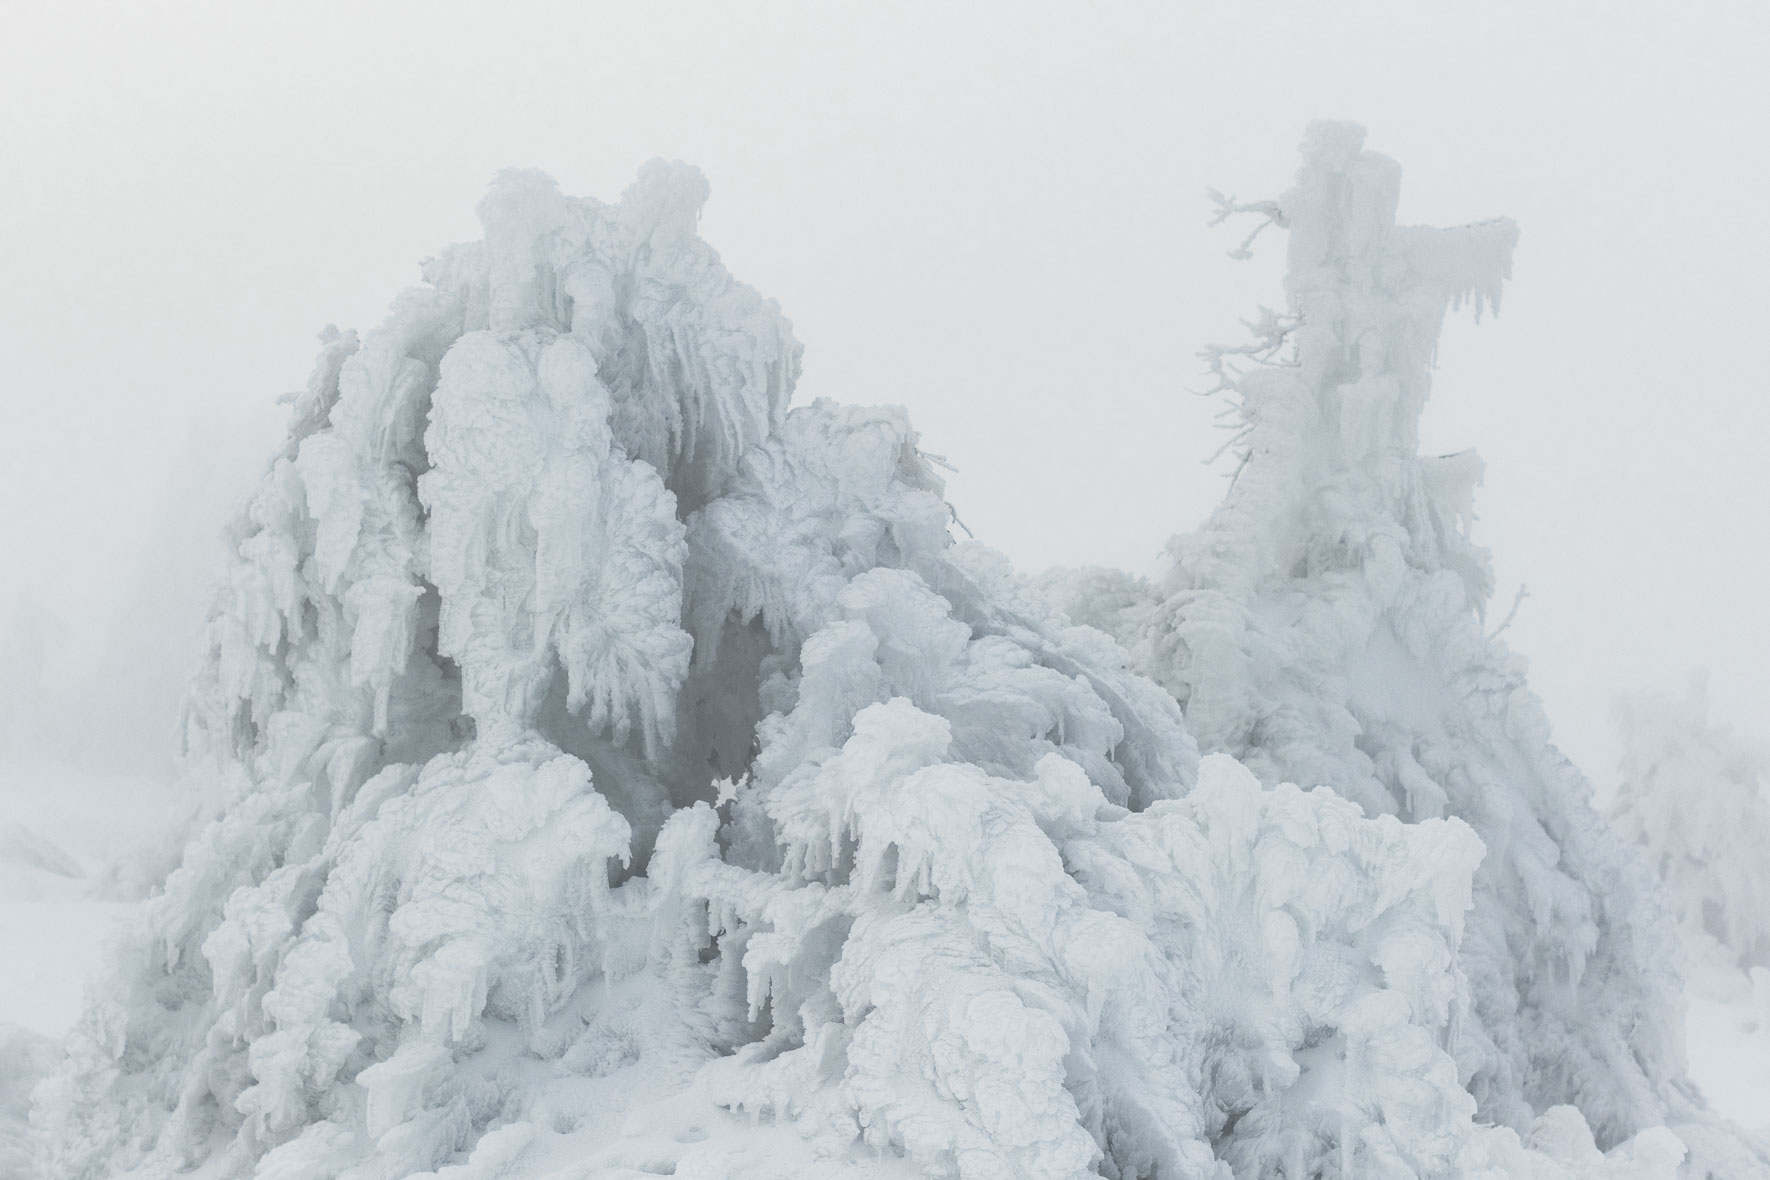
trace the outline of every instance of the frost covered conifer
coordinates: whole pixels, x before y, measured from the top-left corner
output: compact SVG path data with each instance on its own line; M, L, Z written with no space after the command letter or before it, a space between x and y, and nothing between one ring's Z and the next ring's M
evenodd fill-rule
M1350 731L1282 731L1325 750L1278 785L1265 746L1200 759L1178 703L1101 630L1074 624L988 550L951 541L941 485L900 412L817 403L788 410L800 349L776 307L732 280L693 231L706 184L692 169L655 164L616 206L566 198L534 173L505 174L481 207L485 241L445 251L374 333L329 336L284 448L234 532L237 559L212 621L212 656L189 706L190 745L214 783L204 820L38 1097L39 1162L53 1178L203 1173L291 1180L929 1175L978 1180L1226 1176L1673 1176L1684 1146L1644 1116L1669 1065L1652 1022L1639 1056L1573 1058L1609 1155L1510 1038L1540 1031L1583 1046L1567 1005L1594 996L1593 1029L1642 1007L1635 943L1605 950L1584 878L1557 868L1556 841L1587 857L1582 813L1569 772L1520 787L1514 832L1459 804L1490 779L1436 783L1425 744L1408 806L1373 806L1371 785L1329 774ZM1419 498L1429 475L1384 432L1424 395L1407 374L1429 343L1417 314L1371 336L1363 450L1403 464L1345 492L1375 517L1369 577L1412 588L1410 532L1384 515L1383 478ZM1269 583L1259 513L1291 494L1250 463L1214 568L1238 592ZM1225 641L1217 668L1242 668L1243 688L1174 677L1216 747L1230 701L1302 697ZM1327 205L1357 147L1318 131L1299 193ZM1459 255L1500 257L1509 235L1490 229L1438 254L1444 291L1462 290ZM1112 616L1199 636L1193 615L1126 596ZM1386 284L1392 235L1378 208L1353 259ZM1334 299L1339 223L1297 247ZM1471 583L1433 565L1418 593L1470 614ZM1295 605L1378 615L1354 565L1343 597L1298 594ZM1495 979L1561 973L1513 996L1552 1010L1495 1016ZM1313 439L1295 395L1271 397L1297 463ZM1547 775L1530 730L1494 755ZM1556 958L1530 939L1539 931L1593 938ZM1453 529L1429 560L1474 557ZM1368 679L1412 667L1385 647ZM1617 976L1576 990L1588 960ZM1244 600L1201 588L1227 619ZM1479 1100L1523 1130L1479 1123ZM1479 634L1450 655L1477 662Z
M1666 886L1676 920L1689 932L1701 932L1727 948L1743 968L1770 967L1770 792L1770 752L1709 718L1706 683L1699 677L1682 699L1648 692L1618 701L1617 718L1624 743L1621 783L1611 816L1624 838L1644 851Z
M1481 463L1473 452L1423 457L1417 436L1444 314L1464 304L1497 309L1517 233L1505 219L1444 230L1395 224L1400 167L1363 147L1361 127L1320 123L1309 129L1295 186L1276 203L1248 207L1290 231L1286 312L1266 314L1252 346L1211 354L1239 415L1241 466L1226 501L1198 532L1173 541L1170 574L1142 605L1103 620L1139 651L1141 666L1175 693L1201 749L1235 755L1266 782L1324 783L1371 814L1417 822L1452 815L1469 823L1486 845L1460 958L1473 998L1455 1046L1459 1070L1485 1119L1522 1129L1547 1106L1576 1105L1605 1145L1684 1110L1681 1011L1671 945L1649 877L1592 810L1588 783L1553 747L1540 703L1525 685L1524 665L1481 627L1492 583L1488 555L1468 538Z

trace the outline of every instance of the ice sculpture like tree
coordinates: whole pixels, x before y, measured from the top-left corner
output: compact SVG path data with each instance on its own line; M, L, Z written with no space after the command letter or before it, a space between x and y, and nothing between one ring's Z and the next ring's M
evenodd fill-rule
M37 1098L40 1162L56 1179L177 1172L299 1180L930 1175L974 1180L1262 1176L1672 1176L1685 1147L1655 1120L1658 1082L1674 1073L1654 977L1638 963L1626 892L1593 901L1590 874L1633 887L1589 833L1577 778L1550 761L1525 707L1406 769L1407 807L1338 772L1352 729L1266 726L1306 787L1260 784L1280 763L1260 743L1200 760L1177 701L1102 630L1076 625L990 551L952 542L941 486L900 412L816 403L789 410L800 350L775 306L733 281L693 231L706 184L691 168L652 164L618 206L565 198L534 173L505 174L481 207L485 240L445 252L369 336L331 335L278 458L234 533L237 558L212 622L213 653L189 708L190 747L213 781L205 819ZM1462 470L1405 454L1435 316L1470 271L1492 277L1510 231L1476 230L1433 250L1385 221L1390 174L1332 129L1315 133L1292 219L1307 368L1263 395L1291 467L1251 464L1184 610L1116 600L1115 618L1171 621L1197 656L1164 664L1217 747L1237 701L1302 704L1332 659L1376 653L1337 676L1417 688L1435 674L1505 704L1516 674L1458 628L1481 587L1442 565L1476 559L1427 493ZM1295 503L1294 540L1325 563L1344 548L1338 598L1304 581L1297 609L1378 618L1371 593L1442 596L1398 618L1457 643L1416 670L1417 632L1281 664L1220 638L1272 579L1266 517ZM1334 423L1323 478L1352 471L1323 506L1289 486L1325 437L1302 404L1337 373L1358 413ZM1341 321L1307 322L1328 306L1370 323L1361 386L1345 377ZM1573 1047L1578 1080L1553 1077L1516 1039L1540 1033ZM1308 512L1332 510L1371 529L1327 534ZM1615 1044L1621 1014L1639 1012L1641 1048ZM1415 265L1429 267L1415 298L1389 298ZM1517 1127L1478 1122L1478 1100ZM1465 804L1493 784L1494 811Z
M1481 628L1492 580L1487 555L1468 536L1482 464L1473 452L1423 457L1417 445L1442 319L1451 307L1497 308L1518 231L1505 219L1444 230L1395 224L1401 170L1391 159L1363 150L1363 129L1337 123L1312 127L1295 187L1265 213L1290 230L1286 313L1267 316L1254 349L1216 355L1240 418L1242 467L1226 501L1199 532L1174 541L1171 570L1139 637L1148 669L1184 702L1189 728L1204 749L1234 754L1265 780L1326 784L1370 813L1414 822L1451 815L1469 822L1486 846L1461 959L1474 996L1457 1048L1459 1064L1487 1119L1522 1128L1536 1111L1561 1102L1579 1106L1605 1143L1665 1119L1666 1083L1681 1074L1681 1016L1668 935L1651 900L1651 882L1591 809L1589 785L1553 747L1539 700L1526 688L1523 664Z

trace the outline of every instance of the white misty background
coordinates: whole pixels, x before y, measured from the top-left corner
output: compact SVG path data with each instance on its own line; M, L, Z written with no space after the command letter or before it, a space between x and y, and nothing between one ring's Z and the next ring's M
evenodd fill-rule
M1528 657L1562 745L1606 789L1620 753L1607 712L1617 689L1674 682L1706 665L1715 711L1743 722L1770 714L1759 658L1770 642L1758 589L1770 561L1766 529L1770 288L1770 148L1748 114L1770 108L1770 16L1761 6L1537 5L1136 6L900 5L838 12L819 5L517 5L493 19L466 5L8 5L0 19L0 223L8 228L0 332L9 371L0 414L0 615L46 610L61 622L48 682L63 722L97 708L90 683L120 663L136 686L102 710L112 756L146 769L197 651L195 628L221 551L211 540L281 433L276 395L302 384L319 327L371 325L437 244L474 236L471 210L492 173L512 164L544 168L569 192L616 194L650 157L692 160L716 186L702 229L734 272L780 301L809 350L799 397L905 405L930 450L958 466L950 491L967 524L1025 568L1099 562L1152 573L1161 544L1220 499L1225 469L1200 466L1219 444L1195 352L1241 335L1237 322L1277 288L1277 250L1232 263L1233 231L1205 231L1207 186L1255 198L1283 189L1298 129L1315 117L1357 118L1409 170L1401 220L1443 226L1504 211L1523 231L1505 317L1448 324L1425 449L1479 448L1488 465L1476 535L1495 550L1500 598L1531 588L1508 637Z

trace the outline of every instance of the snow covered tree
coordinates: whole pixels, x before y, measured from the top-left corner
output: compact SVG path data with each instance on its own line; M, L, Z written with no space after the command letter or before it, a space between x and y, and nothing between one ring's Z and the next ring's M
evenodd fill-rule
M33 1160L29 1134L29 1114L31 1106L31 1085L56 1066L56 1048L52 1040L10 1023L0 1023L0 1175L27 1176Z
M269 1180L947 1175L965 1180L1301 1176L1672 1176L1686 1151L1654 1118L1660 1083L1675 1076L1657 975L1644 971L1622 891L1593 901L1588 884L1635 886L1593 843L1577 782L1517 716L1455 731L1449 770L1421 737L1417 765L1393 762L1411 800L1374 806L1375 786L1335 772L1352 731L1266 724L1277 745L1200 758L1177 700L1100 629L1076 624L995 554L949 537L950 510L902 412L817 402L789 410L800 350L778 308L733 280L694 232L705 181L683 165L651 164L617 206L564 197L532 173L502 175L481 207L484 241L447 250L363 340L332 332L275 461L231 538L237 551L211 624L212 654L187 711L192 758L210 786L203 821L70 1042L33 1118L46 1175L70 1179L180 1171ZM1393 594L1462 596L1475 551L1451 529L1410 573L1414 535L1377 495L1410 493L1419 521L1439 521L1422 481L1457 476L1399 453L1386 430L1424 389L1407 384L1429 343L1417 306L1463 289L1457 266L1505 252L1504 229L1423 254L1435 285L1369 338L1361 454L1403 464L1343 480L1382 560L1346 560L1341 597L1298 594L1296 605L1383 614L1352 592L1375 578ZM1159 608L1126 591L1104 625L1174 626L1205 662L1159 665L1221 748L1231 700L1301 702L1326 677L1329 649L1309 663L1239 658L1227 640L1206 649L1244 601L1210 588L1241 560L1236 591L1269 584L1258 506L1292 494L1250 462L1215 566ZM1355 164L1345 132L1317 131L1298 196L1286 208L1323 302L1363 294L1358 315L1377 316L1413 241L1352 200L1363 219L1347 280L1332 191ZM1521 692L1478 635L1421 671L1401 657L1452 605L1396 615L1404 629L1336 680L1387 693L1396 727L1430 674L1474 677L1500 703ZM1298 409L1300 396L1273 387L1297 464L1316 437ZM1569 1054L1562 1079L1517 1040L1554 1035ZM1337 345L1338 322L1297 327L1319 367ZM1641 1047L1618 1042L1623 1014L1640 1014ZM1241 670L1206 689L1196 668Z
M957 748L997 772L1027 775L1044 754L1071 759L1120 806L1182 792L1197 761L1170 697L1124 670L1122 655L1100 636L1025 617L976 588L1004 580L988 561L954 562L940 486L900 413L815 404L787 412L800 350L774 306L732 280L693 231L706 183L690 169L658 164L615 206L566 199L536 174L504 175L482 206L486 241L446 251L367 339L329 332L309 390L296 401L289 441L235 529L236 562L211 624L213 654L189 705L189 745L211 780L208 816L91 1013L42 1109L47 1170L68 1176L187 1166L223 1151L227 1169L401 1175L446 1161L526 1094L515 1081L482 1077L518 1058L564 1050L557 1027L593 981L619 980L649 965L651 906L666 904L646 872L668 817L709 815L721 781L748 776L765 721L801 695L801 649L840 615L845 589L869 569L903 570L877 611L913 612L939 583L967 614L922 640L944 653L956 627L977 684L936 684L936 666L906 670L939 689ZM735 948L706 964L691 956L672 985L690 990L743 970ZM701 1057L727 1045L689 1021ZM851 722L840 701L824 701L837 731Z
M1286 311L1265 314L1251 346L1210 354L1238 414L1241 466L1226 501L1198 532L1174 540L1168 577L1120 631L1147 671L1177 694L1200 748L1235 755L1267 782L1324 783L1374 816L1465 819L1486 844L1461 957L1474 1002L1457 1044L1458 1064L1486 1119L1521 1129L1547 1106L1577 1105L1604 1145L1665 1120L1683 1069L1678 985L1651 880L1592 810L1587 782L1553 747L1541 705L1526 686L1523 662L1482 630L1492 580L1487 554L1469 539L1473 489L1483 470L1474 452L1421 456L1418 431L1445 312L1466 303L1497 309L1517 233L1505 219L1444 230L1395 224L1401 169L1390 159L1364 150L1361 127L1316 123L1308 133L1296 185L1277 202L1248 208L1290 231Z
M1621 783L1611 816L1625 839L1644 850L1666 886L1676 920L1688 931L1700 931L1730 950L1742 967L1770 967L1770 816L1770 751L1710 719L1705 679L1697 678L1682 698L1644 692L1618 701L1616 713L1624 745Z

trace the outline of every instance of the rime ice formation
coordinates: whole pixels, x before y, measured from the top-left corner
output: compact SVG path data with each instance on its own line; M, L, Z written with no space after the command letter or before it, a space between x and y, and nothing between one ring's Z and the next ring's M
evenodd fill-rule
M1770 968L1770 772L1770 751L1709 720L1706 684L1700 677L1682 699L1647 693L1620 700L1616 713L1625 746L1621 785L1611 814L1624 838L1644 850L1666 884L1677 922L1689 933L1701 932L1729 950L1742 968Z
M1304 167L1277 211L1289 231L1288 314L1269 320L1270 357L1230 377L1244 427L1245 464L1227 500L1200 532L1175 540L1170 573L1141 639L1151 673L1179 696L1200 747L1234 754L1265 780L1326 784L1373 815L1393 814L1412 821L1452 814L1470 823L1487 846L1461 957L1475 1000L1457 1054L1486 1118L1518 1127L1554 1103L1578 1105L1603 1143L1664 1120L1663 1084L1681 1072L1677 993L1666 930L1652 920L1648 881L1591 809L1587 784L1550 744L1546 721L1517 661L1481 631L1491 580L1486 554L1467 539L1472 489L1483 469L1473 452L1428 458L1418 453L1418 419L1426 401L1440 323L1451 306L1497 307L1517 231L1507 220L1443 230L1395 225L1400 168L1363 147L1357 128L1317 125L1304 145Z
M952 542L941 485L900 412L815 403L788 411L800 350L775 306L733 281L693 231L706 183L684 166L650 165L618 206L565 198L536 174L506 173L481 207L485 241L448 250L369 336L330 335L280 454L236 529L237 561L213 617L213 655L189 703L189 743L214 783L204 822L37 1097L39 1164L56 1179L179 1172L284 1180L944 1176L975 1180L1285 1176L1672 1177L1687 1148L1657 1117L1677 1069L1666 979L1642 965L1629 875L1594 829L1576 776L1553 758L1519 678L1474 629L1486 575L1450 516L1469 463L1415 459L1410 439L1438 314L1461 290L1492 297L1511 231L1393 231L1393 167L1331 127L1313 132L1290 220L1302 368L1245 382L1257 461L1159 604L1133 581L1099 574L1083 627L986 549ZM1155 637L1157 680L1141 676L1107 629ZM1258 709L1260 742L1235 726Z
M1277 204L1249 207L1290 230L1286 313L1267 313L1252 346L1210 354L1239 415L1242 465L1226 501L1200 530L1172 542L1170 572L1159 588L1122 591L1110 616L1094 618L1137 650L1140 666L1174 692L1202 749L1235 755L1266 782L1323 783L1372 814L1414 822L1450 815L1468 822L1486 845L1459 959L1474 1001L1454 1050L1483 1119L1522 1129L1545 1107L1567 1103L1581 1109L1602 1145L1690 1111L1682 1077L1681 1009L1670 933L1661 920L1652 879L1592 811L1588 784L1553 747L1539 702L1525 685L1523 663L1482 631L1491 578L1488 556L1467 535L1482 465L1473 452L1422 457L1417 436L1444 314L1465 303L1497 309L1517 230L1504 219L1446 230L1395 225L1400 169L1392 160L1363 150L1361 128L1320 123L1310 130L1296 184Z

